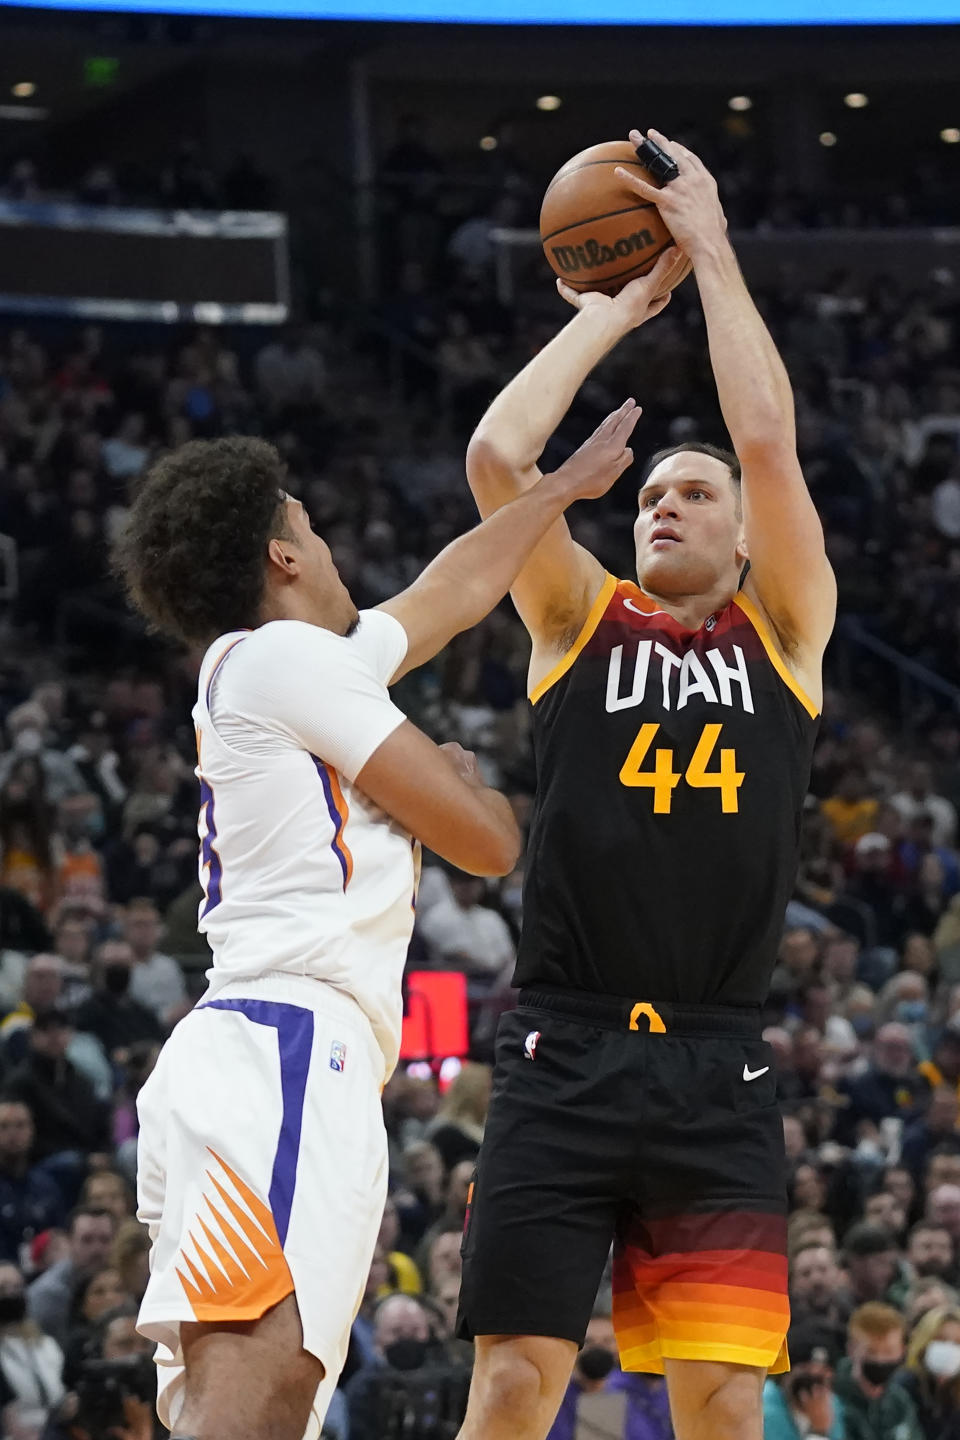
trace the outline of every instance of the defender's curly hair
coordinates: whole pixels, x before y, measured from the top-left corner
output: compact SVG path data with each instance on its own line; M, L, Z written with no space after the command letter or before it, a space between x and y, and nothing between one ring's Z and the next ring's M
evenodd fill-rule
M283 493L285 466L274 446L256 438L238 437L191 441L159 460L150 468L133 503L127 526L113 550L113 566L133 604L154 628L182 642L207 644L220 634L257 625L264 592L267 544L272 537L288 538Z

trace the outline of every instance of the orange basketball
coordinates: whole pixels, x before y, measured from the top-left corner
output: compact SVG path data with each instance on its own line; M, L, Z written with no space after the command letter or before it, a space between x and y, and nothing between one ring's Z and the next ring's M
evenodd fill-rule
M675 243L655 204L643 201L614 174L618 165L635 172L654 186L658 183L639 161L634 147L626 140L597 144L575 155L557 172L546 191L540 212L540 234L546 258L557 275L576 291L600 291L613 296L630 281L648 272L662 253Z

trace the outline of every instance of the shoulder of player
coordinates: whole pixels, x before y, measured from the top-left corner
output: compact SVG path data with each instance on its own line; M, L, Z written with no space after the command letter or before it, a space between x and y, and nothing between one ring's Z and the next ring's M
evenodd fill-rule
M352 637L343 636L324 627L300 620L275 620L253 629L238 650L248 663L261 663L265 661L283 662L289 657L323 654L329 657L349 655L356 647L351 644Z
M612 602L621 592L632 594L636 588L601 569L599 586L592 592L586 605L566 614L557 610L555 628L531 633L532 649L528 673L528 696L534 704L570 667L597 629Z
M207 684L216 674L218 691L232 702L238 703L271 694L278 697L292 689L300 690L311 677L329 676L332 671L370 667L361 651L351 645L349 638L310 623L296 620L276 620L241 634L223 637L222 652L223 666L216 657L206 668Z

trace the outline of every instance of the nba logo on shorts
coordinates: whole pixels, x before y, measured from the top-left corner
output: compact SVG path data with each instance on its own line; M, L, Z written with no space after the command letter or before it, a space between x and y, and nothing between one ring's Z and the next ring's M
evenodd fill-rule
M530 1031L526 1037L524 1044L524 1058L533 1061L535 1058L537 1045L541 1036L541 1031Z
M330 1058L330 1069L338 1073L343 1072L345 1066L346 1052L346 1045L342 1042L336 1041L331 1045Z

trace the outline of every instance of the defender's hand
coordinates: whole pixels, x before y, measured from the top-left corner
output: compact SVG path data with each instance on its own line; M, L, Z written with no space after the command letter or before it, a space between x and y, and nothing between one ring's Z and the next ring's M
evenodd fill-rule
M561 296L575 308L606 307L623 321L624 331L641 326L661 312L669 302L673 289L689 271L690 263L688 256L677 247L672 247L661 255L649 273L630 282L615 297L598 292L577 292L558 277L557 288Z
M633 453L628 443L642 410L633 399L628 399L621 407L606 418L592 435L551 477L551 483L561 485L570 492L567 504L579 499L598 498L606 493L633 462Z
M713 247L726 236L727 224L719 198L716 181L701 160L683 145L669 140L658 131L651 129L647 133L679 166L679 175L660 189L630 171L618 166L615 173L622 182L644 200L656 204L680 249L686 252L696 267L698 255ZM630 132L630 142L637 147L644 138L637 129Z

